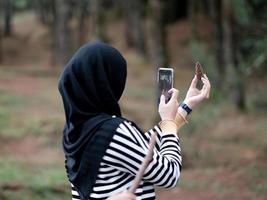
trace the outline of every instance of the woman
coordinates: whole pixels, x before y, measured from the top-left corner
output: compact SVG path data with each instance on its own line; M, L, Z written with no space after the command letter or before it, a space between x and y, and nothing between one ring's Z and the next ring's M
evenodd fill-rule
M165 104L165 99L162 95L159 107L159 111L162 121L152 129L144 133L139 128L135 123L122 117L118 102L123 92L126 80L126 62L122 55L114 48L104 43L91 43L83 46L78 50L67 64L60 78L59 85L59 90L62 96L65 112L66 123L63 132L63 146L66 160L65 163L67 174L72 187L72 194L73 200L80 199L119 199L134 198L130 193L123 193L129 188L148 150L148 144L150 137L153 132L157 132L157 141L153 158L146 170L143 179L135 193L136 199L155 199L154 185L165 187L175 187L179 177L182 164L181 150L178 136L176 135L178 128L186 122L186 118L187 112L203 100L209 96L210 85L207 76L202 78L203 86L202 90L196 89L197 78L194 77L184 102L183 107L179 106L177 101L178 93L176 89L171 89L172 96L169 102Z

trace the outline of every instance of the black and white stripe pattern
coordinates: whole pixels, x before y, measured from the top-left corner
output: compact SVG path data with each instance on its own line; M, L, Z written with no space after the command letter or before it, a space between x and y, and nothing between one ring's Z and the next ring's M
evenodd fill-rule
M159 127L156 126L151 130L145 133L141 133L129 122L125 121L119 125L107 150L100 165L97 179L90 197L93 200L106 199L110 196L127 190L130 186L148 150L148 142L153 131L157 132L157 141L153 159L147 168L144 175L143 180L136 191L137 200L146 200L155 199L154 185L168 188L176 186L180 174L182 162L181 151L179 139L176 135L169 133L162 133ZM79 195L72 185L72 200L76 200L80 199Z

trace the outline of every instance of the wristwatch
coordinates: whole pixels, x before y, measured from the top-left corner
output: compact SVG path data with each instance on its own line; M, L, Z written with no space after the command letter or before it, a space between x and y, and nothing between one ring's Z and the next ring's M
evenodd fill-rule
M192 110L189 106L188 108L188 105L183 102L183 103L180 104L180 107L184 109L187 113L188 114L189 114L193 111Z

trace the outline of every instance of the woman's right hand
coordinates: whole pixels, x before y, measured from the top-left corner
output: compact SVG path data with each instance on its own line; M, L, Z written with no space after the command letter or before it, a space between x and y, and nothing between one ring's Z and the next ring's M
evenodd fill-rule
M127 191L125 192L123 192L121 193L108 198L107 200L134 200L136 199L135 195Z
M160 102L158 110L161 118L161 120L169 119L174 120L177 112L178 104L177 98L178 98L179 91L177 89L173 88L169 91L167 92L172 93L171 99L166 103L165 100L165 96L163 95L161 95Z

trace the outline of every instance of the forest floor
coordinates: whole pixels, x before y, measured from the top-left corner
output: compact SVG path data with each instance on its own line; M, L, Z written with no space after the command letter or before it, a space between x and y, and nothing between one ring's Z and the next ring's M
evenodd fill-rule
M64 121L64 115L61 101L57 88L57 82L61 69L51 67L49 48L50 40L48 30L37 22L33 15L27 14L15 20L13 36L4 40L4 60L0 67L0 200L9 200L70 199L70 189L65 175L63 155L61 145L61 132ZM266 95L262 92L267 79L257 80L250 78L248 85L248 112L237 111L228 100L220 101L221 96L214 91L211 96L210 100L195 110L189 120L189 124L180 131L183 152L184 164L180 180L176 188L172 189L157 188L158 200L231 199L266 199L267 193L267 142L266 138L267 122L266 108L262 107L258 108L256 102L259 97L266 99ZM155 69L147 60L140 57L133 51L122 46L118 29L122 31L122 23L113 23L108 33L112 43L123 52L128 62L128 78L125 92L121 100L121 105L124 115L137 122L145 130L152 126L156 114L154 89L155 81ZM182 100L193 73L192 69L187 67L192 65L192 57L189 42L189 28L186 21L181 21L168 27L168 41L172 64L175 68L176 85L180 90ZM203 24L203 38L208 36L208 24Z

